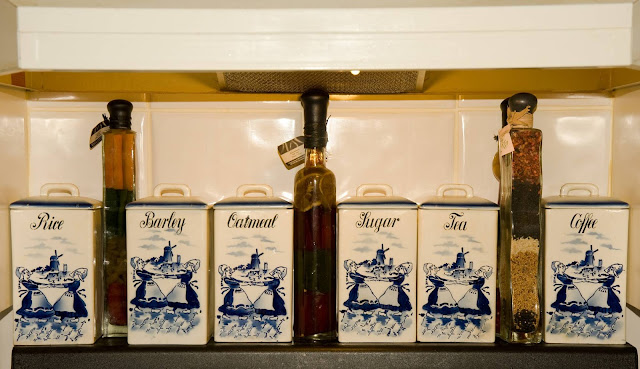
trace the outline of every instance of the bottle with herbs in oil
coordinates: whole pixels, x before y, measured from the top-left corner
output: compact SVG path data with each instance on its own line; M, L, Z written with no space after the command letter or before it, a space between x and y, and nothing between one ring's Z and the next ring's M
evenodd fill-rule
M135 178L136 154L135 143L136 133L131 128L131 116L133 105L127 100L112 100L107 106L110 116L107 123L110 129L103 134L103 184L104 214L103 219L104 241L104 273L105 293L103 333L105 337L125 336L127 332L127 296L126 285L127 279L125 206L135 200Z
M541 261L540 238L541 228L540 209L542 182L542 163L541 159L542 141L542 132L538 129L533 128L533 114L537 107L537 100L534 95L527 93L520 93L513 96L508 100L507 115L507 125L499 132L500 178L500 228L499 273L500 309L500 337L508 342L521 343L537 343L541 341L542 334L541 313Z
M329 96L324 90L309 90L300 97L304 110L304 136L305 158L304 167L295 175L294 196L294 341L305 342L323 342L332 341L337 338L336 308L336 182L334 174L326 167L326 147L328 140L326 125Z

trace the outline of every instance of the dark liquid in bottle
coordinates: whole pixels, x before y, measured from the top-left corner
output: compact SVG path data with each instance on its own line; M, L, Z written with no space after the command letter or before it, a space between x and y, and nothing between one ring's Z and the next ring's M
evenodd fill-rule
M122 326L127 326L127 302L126 279L127 262L126 261L126 229L125 206L134 199L133 191L121 189L116 189L106 188L104 198L105 250L105 260L104 271L106 278L106 291L107 309L109 316L109 323L113 325Z
M295 228L294 276L295 280L294 309L294 334L297 341L330 341L336 339L336 252L335 243L336 207L315 206L306 211L294 210Z

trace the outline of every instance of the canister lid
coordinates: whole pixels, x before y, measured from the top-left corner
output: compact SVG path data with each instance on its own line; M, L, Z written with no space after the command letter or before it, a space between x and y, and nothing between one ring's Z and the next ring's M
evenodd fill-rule
M242 208L277 208L292 209L293 207L291 203L281 198L273 196L273 190L271 186L263 184L249 184L238 187L236 196L232 197L226 198L214 204L214 209L225 208L225 209ZM257 193L265 195L263 196L246 196L251 193Z
M79 196L79 190L77 186L69 183L47 183L41 187L40 195L26 198L13 202L10 206L11 209L22 209L31 207L52 208L84 209L98 209L102 208L102 203L95 199ZM50 196L55 193L60 194L67 194L71 196Z
M599 190L597 186L593 184L581 183L569 183L562 186L560 192L560 196L549 197L542 199L542 203L545 208L588 208L597 207L615 209L629 209L629 204L623 201L609 197L599 196ZM589 195L570 195L573 191L587 192Z
M206 202L196 197L192 197L190 189L187 185L181 184L175 184L163 183L165 184L160 184L155 187L153 196L144 198L130 203L126 205L126 209L147 208L159 208L182 209L206 209L210 207ZM165 196L170 193L180 195L178 196Z
M474 196L472 187L465 184L444 184L438 188L436 196L430 197L424 202L420 206L421 209L466 209L489 210L497 211L500 207L496 204L483 198ZM445 196L445 193L454 190L464 191L464 196Z
M383 184L363 184L357 188L356 195L355 197L350 197L341 202L338 206L339 209L348 208L356 209L367 208L412 209L417 209L417 204L414 202L406 198L397 196L393 196L393 191L391 186Z

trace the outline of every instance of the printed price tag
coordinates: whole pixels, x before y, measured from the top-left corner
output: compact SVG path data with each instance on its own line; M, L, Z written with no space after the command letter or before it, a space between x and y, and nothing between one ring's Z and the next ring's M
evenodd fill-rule
M278 146L278 153L285 167L289 170L298 166L304 163L305 157L304 140L304 136L299 136L282 144Z
M108 118L103 114L103 121L99 123L92 129L90 137L90 149L92 149L96 146L102 141L102 137L104 133L110 130L108 122Z
M510 135L511 125L508 124L500 130L498 134L499 146L499 150L500 156L506 155L514 151L514 147Z

